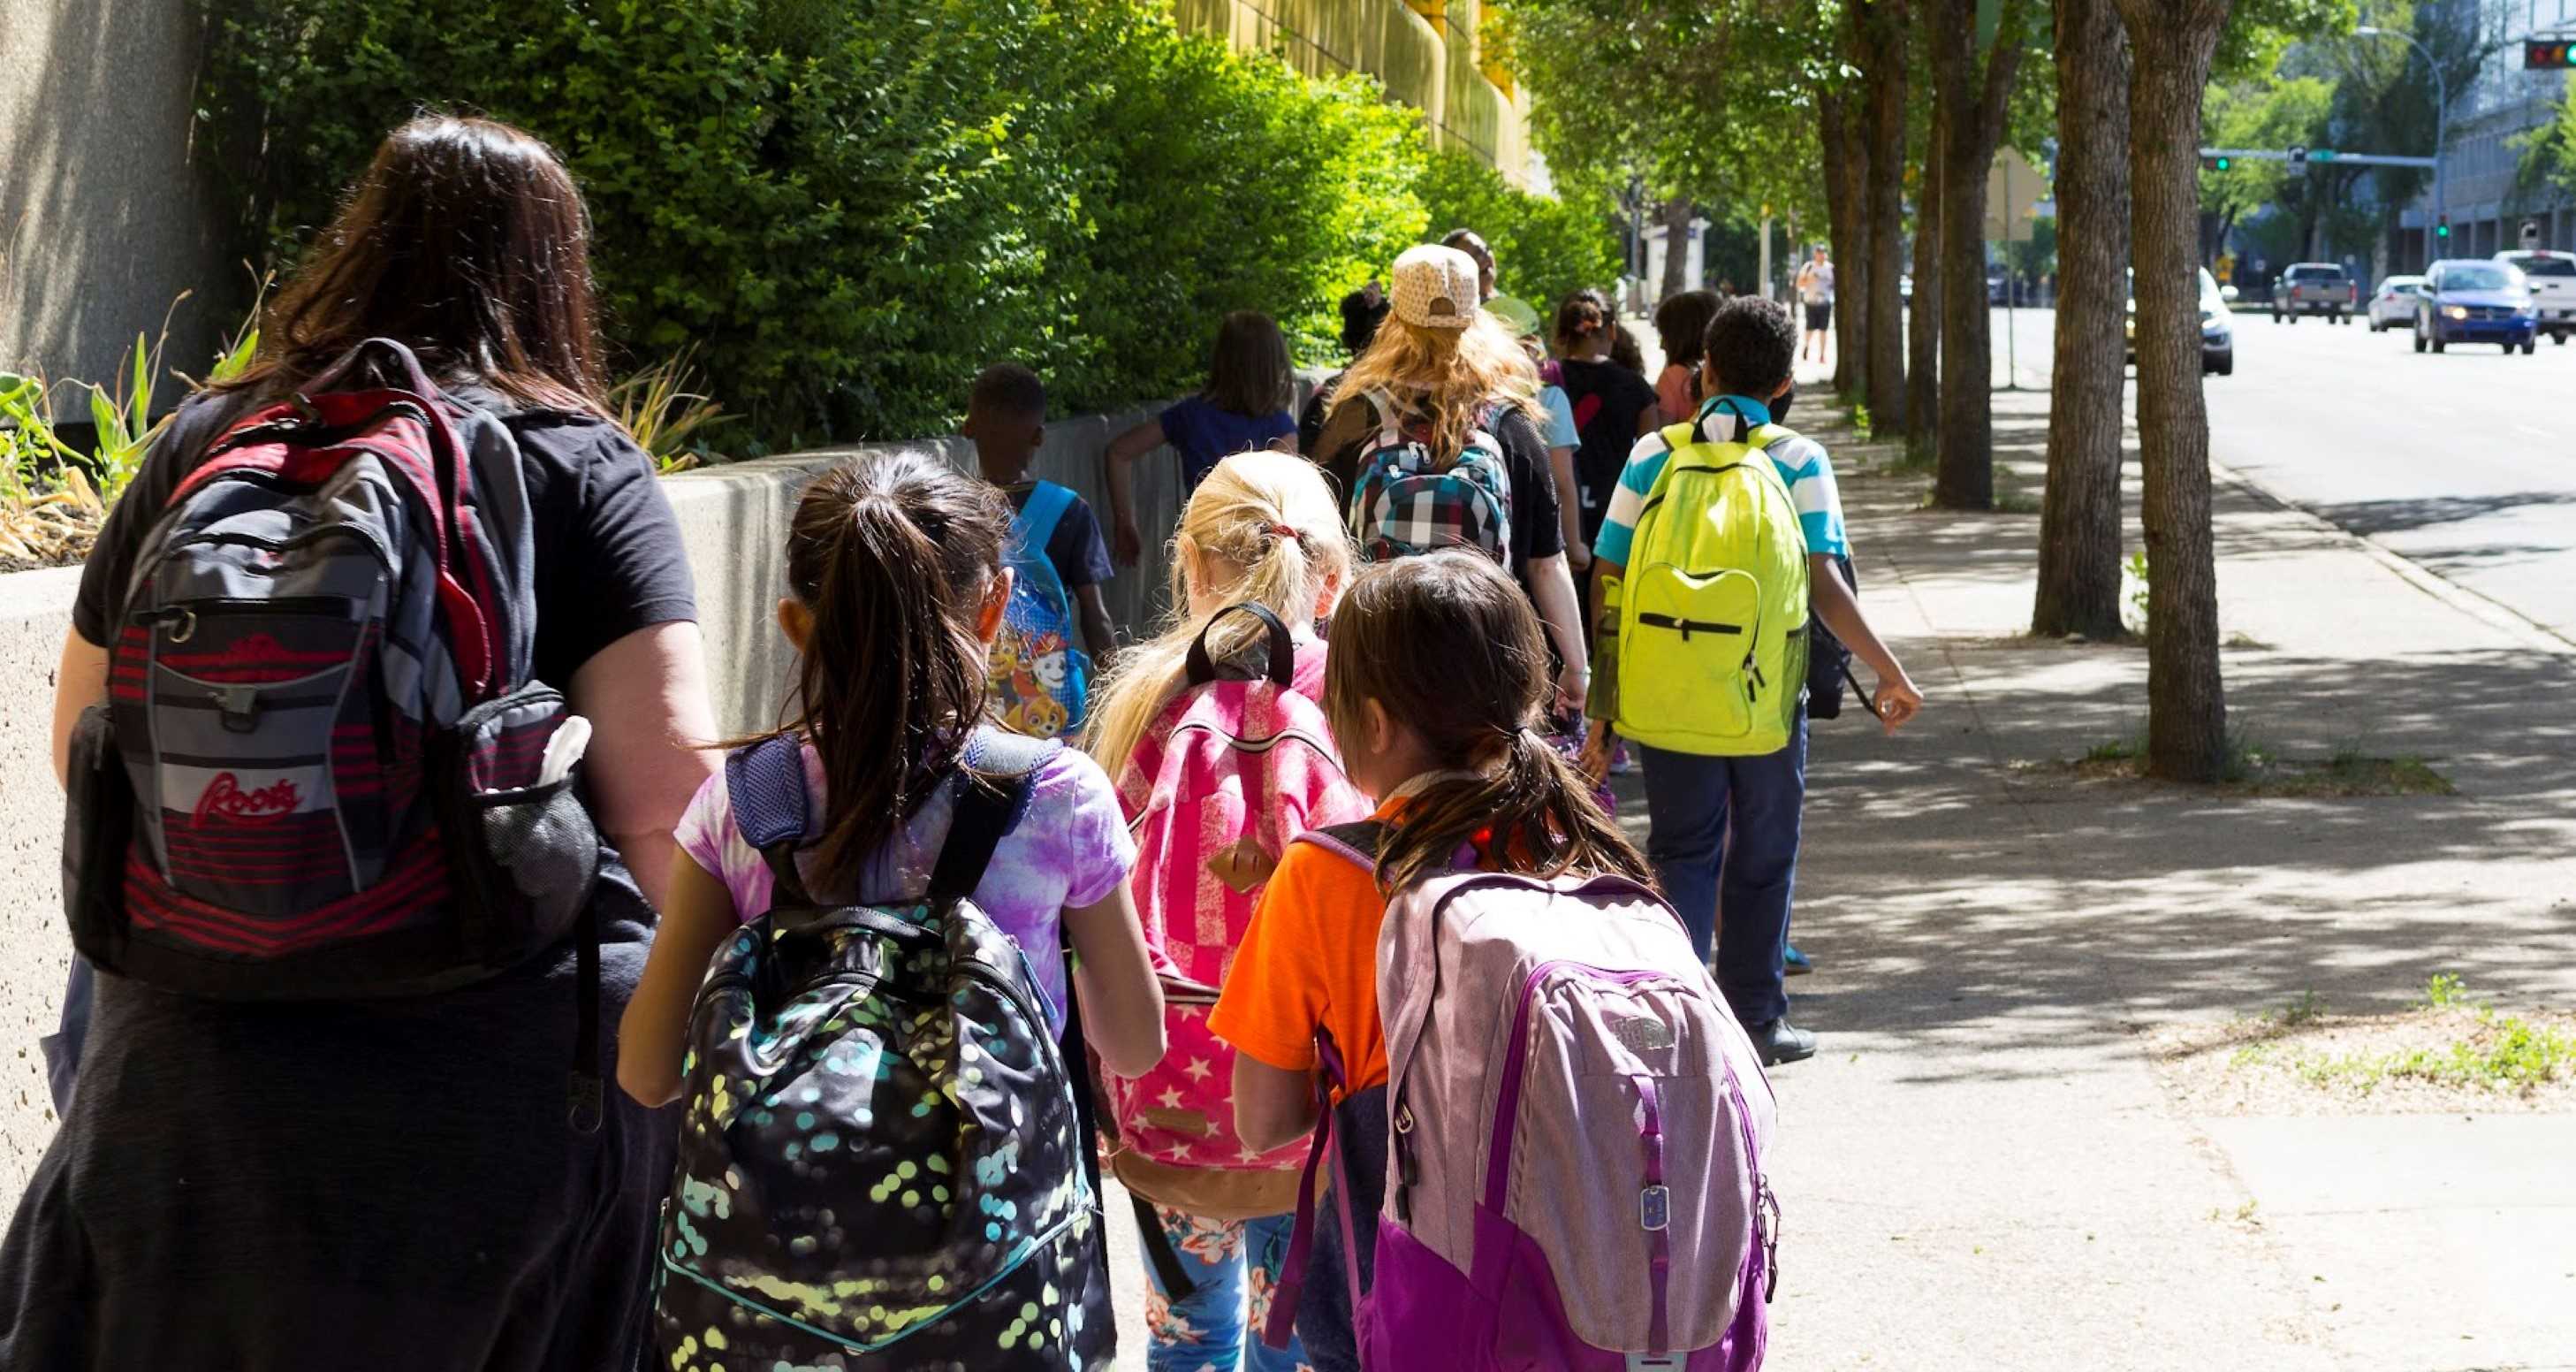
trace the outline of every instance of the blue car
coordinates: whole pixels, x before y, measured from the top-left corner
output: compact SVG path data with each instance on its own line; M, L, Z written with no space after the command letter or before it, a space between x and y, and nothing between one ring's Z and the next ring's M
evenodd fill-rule
M2416 309L2413 335L2415 352L2443 352L2451 342L2500 343L2508 354L2518 349L2527 356L2535 350L2538 329L2537 308L2523 273L2511 264L2490 260L2453 259L2434 262L2428 269Z

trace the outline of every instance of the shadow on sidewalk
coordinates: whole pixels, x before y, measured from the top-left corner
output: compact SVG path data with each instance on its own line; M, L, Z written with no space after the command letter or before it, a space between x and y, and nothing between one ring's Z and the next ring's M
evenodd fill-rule
M2146 655L2139 647L2026 638L2037 517L1919 509L1924 473L1846 478L1865 600L1933 701L1920 724L1889 741L1856 709L1816 732L1795 935L1826 970L1791 984L1801 1023L1826 1032L1936 1039L1967 1032L1988 1052L1930 1055L1916 1080L2021 1074L2014 1048L2108 1047L2156 1019L2253 1013L2313 990L2340 1009L2401 1005L2436 971L2454 971L2503 1002L2576 1000L2576 718L2559 706L2576 686L2576 664L2522 648L2395 576L2337 532L2227 485L2217 495L2223 617L2284 626L2280 648L2240 636L2224 660L2232 726L2270 753L2322 761L2338 753L2421 758L2459 788L2456 796L2272 798L2130 780L2082 780L2062 764L2144 734ZM2063 1072L2065 1060L2043 1054L2035 1075ZM1626 811L1643 836L1642 804Z

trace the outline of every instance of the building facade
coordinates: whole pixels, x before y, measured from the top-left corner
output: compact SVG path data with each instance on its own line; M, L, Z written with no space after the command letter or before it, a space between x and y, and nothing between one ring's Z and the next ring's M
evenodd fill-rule
M2576 0L2455 0L2439 9L2446 22L2464 25L2494 47L2474 79L2452 92L2447 135L2442 151L2445 207L2452 231L2448 247L2428 239L2437 217L2430 187L2402 213L2391 251L2397 261L2416 264L2436 256L2483 257L2518 246L2522 224L2536 221L2544 248L2576 251L2576 198L2563 189L2525 187L2518 176L2524 137L2553 120L2569 86L2568 71L2525 71L2523 43L2529 37L2576 33Z
M1377 78L1392 96L1425 112L1434 146L1468 150L1524 188L1543 189L1544 175L1529 149L1526 94L1513 85L1494 18L1482 0L1173 0L1182 27L1222 35L1239 48L1278 51L1296 68L1318 76L1357 71Z

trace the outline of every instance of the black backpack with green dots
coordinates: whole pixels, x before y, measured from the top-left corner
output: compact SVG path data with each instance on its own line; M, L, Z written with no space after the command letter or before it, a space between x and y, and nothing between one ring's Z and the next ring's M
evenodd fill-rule
M727 783L738 828L778 878L771 911L739 932L718 952L694 1009L679 1165L664 1211L658 1315L663 1362L677 1372L786 1366L854 1372L953 1366L1017 1370L1105 1367L1115 1346L1095 1195L1082 1163L1088 1142L1071 1077L1022 952L970 899L999 841L1016 824L1031 774L1060 744L978 730L959 778L957 810L923 901L910 905L832 905L810 897L793 862L811 830L800 743L791 736L751 745L728 758Z

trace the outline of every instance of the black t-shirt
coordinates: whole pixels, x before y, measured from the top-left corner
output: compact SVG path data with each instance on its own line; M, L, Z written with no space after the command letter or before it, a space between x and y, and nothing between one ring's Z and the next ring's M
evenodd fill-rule
M1564 553L1558 493L1543 436L1525 411L1515 408L1505 411L1493 424L1493 432L1502 449L1511 498L1510 568L1525 583L1528 563ZM1355 397L1335 403L1325 427L1321 449L1313 455L1334 484L1337 496L1346 502L1361 458L1379 430L1366 399Z
M129 978L100 977L77 1089L0 1252L0 1317L10 1348L46 1365L196 1369L295 1365L362 1325L366 1365L380 1372L478 1367L494 1372L634 1367L649 1319L657 1205L673 1166L674 1119L609 1089L603 1128L585 1136L565 1126L565 1072L572 1061L578 961L571 943L465 988L409 998L281 1003L226 1002L168 993ZM692 584L675 520L646 456L612 423L590 416L535 411L508 418L522 448L532 504L539 677L561 687L599 649L641 626L695 617ZM184 405L104 528L74 608L76 630L94 643L112 636L134 551L180 479L244 399L203 396ZM611 1036L641 974L656 917L614 849L606 849L592 907L602 929L599 1020ZM222 1185L206 1185L207 1159L220 1159Z
M1113 579L1114 567L1095 514L1088 502L1077 495L1061 514L1044 550L1060 581L1069 594L1085 586L1103 584ZM1003 488L1015 512L1024 510L1037 482L1025 481Z
M1310 393L1299 412L1299 451L1311 458L1319 452L1324 426L1343 372L1336 372L1327 378Z
M1642 375L1614 361L1569 359L1560 364L1561 383L1573 411L1579 439L1574 462L1581 503L1580 529L1587 544L1596 537L1612 493L1638 437L1640 417L1659 403L1654 387Z
M521 448L533 519L535 588L538 616L534 665L538 679L562 688L593 654L638 628L696 618L692 576L672 511L649 459L615 424L596 416L547 410L517 412L487 393L468 392L502 414ZM140 540L205 447L251 404L245 397L202 395L184 403L104 525L83 576L73 613L74 628L93 645L110 643Z

